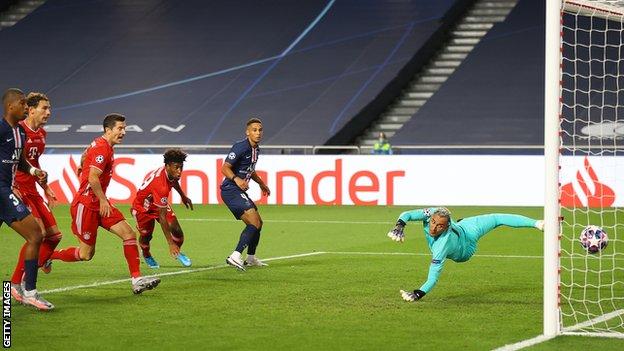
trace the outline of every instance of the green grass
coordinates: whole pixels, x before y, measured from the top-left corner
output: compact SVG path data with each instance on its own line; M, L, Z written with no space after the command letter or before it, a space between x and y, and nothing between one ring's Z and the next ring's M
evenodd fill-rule
M269 261L270 267L251 269L244 273L221 266L235 244L242 227L223 206L203 206L191 212L181 208L175 208L187 236L183 251L193 259L193 269L212 268L197 272L163 277L161 286L136 297L131 292L129 282L45 294L58 308L47 314L17 305L13 306L13 348L54 350L81 349L253 349L263 350L306 349L402 350L409 348L448 350L485 350L534 337L542 332L542 237L540 232L530 229L497 229L482 240L476 256L466 263L448 262L437 286L421 301L409 304L401 300L398 289L416 289L425 280L430 259L419 223L408 225L405 244L392 243L385 235L404 207L353 207L263 206L260 210L265 223L258 255L264 258L319 252L327 253ZM119 239L102 229L98 235L97 253L92 261L76 263L55 262L51 275L39 274L39 291L126 278L128 273ZM540 350L596 348L602 350L623 350L624 340L575 337L562 337L536 346ZM0 259L4 281L9 279L22 238L3 225L0 232L3 238ZM163 268L153 272L142 263L143 273L164 273L185 270L168 256L163 236L158 227L151 250ZM459 208L451 208L456 218L491 212L508 212L541 218L540 208ZM67 206L54 210L64 235L60 247L73 246L78 242L70 232ZM366 252L379 254L352 254L335 252Z

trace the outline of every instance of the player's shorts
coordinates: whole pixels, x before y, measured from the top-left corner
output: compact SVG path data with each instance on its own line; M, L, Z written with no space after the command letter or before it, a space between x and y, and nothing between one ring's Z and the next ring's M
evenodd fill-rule
M53 214L44 199L38 194L23 194L22 198L25 204L34 216L39 219L43 222L44 228L49 228L58 225Z
M139 232L140 236L145 237L151 236L154 230L155 224L159 217L158 212L139 212L131 208L131 212L137 223L137 228ZM167 206L166 220L171 226L176 218L175 213L170 206Z
M28 209L24 202L15 195L10 187L0 187L0 224L5 223L10 226L14 221L20 221L32 213Z
M72 203L70 210L72 219L72 223L71 227L72 231L78 238L82 242L93 247L96 243L98 227L102 227L108 230L113 226L125 219L122 213L115 207L111 207L111 211L108 217L103 217L99 215L99 210L91 209L80 202Z
M221 196L224 202L232 213L236 219L240 219L244 212L250 209L257 209L255 204L244 191L237 187L229 187L225 189L221 189Z

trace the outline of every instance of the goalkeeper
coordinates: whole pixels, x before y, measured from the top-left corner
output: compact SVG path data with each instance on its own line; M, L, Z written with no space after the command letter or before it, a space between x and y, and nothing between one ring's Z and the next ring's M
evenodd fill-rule
M450 211L444 207L413 210L404 212L400 216L394 228L387 234L391 239L398 242L404 242L404 228L408 221L422 221L425 238L432 253L432 257L427 280L420 288L412 292L400 290L403 299L410 302L418 300L430 292L437 282L445 261L447 258L457 262L464 262L469 260L474 254L477 248L477 242L486 234L501 225L518 228L523 227L530 227L543 230L543 221L529 218L521 215L505 214L489 214L461 219L456 222L451 219Z

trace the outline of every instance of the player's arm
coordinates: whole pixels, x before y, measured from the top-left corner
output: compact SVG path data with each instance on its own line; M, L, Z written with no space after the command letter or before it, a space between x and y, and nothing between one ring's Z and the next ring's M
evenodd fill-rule
M172 257L176 258L179 253L179 248L173 240L170 227L166 217L167 215L167 206L159 207L159 222L161 226L164 235L166 239L169 246L169 250Z
M420 288L409 292L401 290L401 293L404 300L409 301L415 301L420 299L430 292L437 283L446 259L446 250L445 241L436 242L436 243L432 249L433 253L431 262L429 268L427 280Z
M259 177L255 171L254 171L251 176L252 179L259 185L263 195L265 196L269 196L270 194L270 190L266 184L264 182L260 176Z
M233 170L233 165L227 162L224 162L221 169L222 174L227 178L231 180L236 183L236 184L240 189L244 191L248 190L249 186L247 181L244 180L237 176L236 175Z
M38 182L42 182L47 184L47 174L46 172L42 170L32 166L25 158L23 153L22 152L18 165L18 169L23 172L28 173L38 178Z
M82 169L87 153L86 149L85 152L84 150L81 156L81 159L77 169L76 172L77 175L80 176Z
M103 171L97 168L98 167L91 166L89 170L88 181L89 185L98 199L100 207L99 212L101 216L107 217L110 215L111 207L105 194L102 188L99 178Z
M423 221L431 216L435 212L436 208L427 208L423 209L419 209L408 211L403 212L399 217L396 223L394 228L388 232L387 236L393 240L402 243L404 240L404 229L409 221Z
M181 197L181 200L187 209L189 208L193 211L193 204L191 199L187 197L187 196L181 188L181 187L178 181L177 181L173 183L173 188L178 192Z

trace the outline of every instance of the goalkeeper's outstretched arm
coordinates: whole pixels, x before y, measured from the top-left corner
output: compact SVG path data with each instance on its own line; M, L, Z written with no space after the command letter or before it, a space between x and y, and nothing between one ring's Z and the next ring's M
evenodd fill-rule
M418 209L404 212L400 215L395 226L387 235L393 240L399 242L404 242L404 228L409 221L420 221L425 220L429 213L432 213L432 209Z

